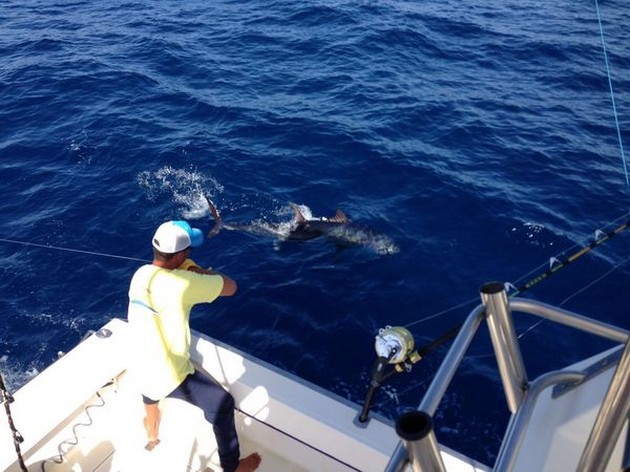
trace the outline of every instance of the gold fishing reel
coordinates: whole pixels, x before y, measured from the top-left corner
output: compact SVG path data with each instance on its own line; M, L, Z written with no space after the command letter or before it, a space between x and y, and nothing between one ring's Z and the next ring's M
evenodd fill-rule
M381 328L375 339L375 350L378 357L386 359L389 364L399 365L405 362L409 362L414 363L420 360L420 356L417 352L413 351L414 347L414 341L413 336L409 330L400 326L388 326Z

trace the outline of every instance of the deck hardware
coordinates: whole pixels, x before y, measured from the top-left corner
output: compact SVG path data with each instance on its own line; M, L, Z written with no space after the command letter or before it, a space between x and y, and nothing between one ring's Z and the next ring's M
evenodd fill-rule
M106 328L102 328L95 333L96 337L100 339L104 339L108 338L113 334L111 330Z

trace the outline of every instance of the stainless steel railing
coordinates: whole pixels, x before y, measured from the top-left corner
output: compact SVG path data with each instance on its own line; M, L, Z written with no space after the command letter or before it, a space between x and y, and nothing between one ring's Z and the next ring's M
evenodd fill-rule
M539 302L516 298L509 301L503 283L492 282L482 286L480 290L482 304L473 309L462 326L449 351L418 407L419 411L426 417L422 425L423 433L405 437L393 453L384 472L401 472L408 463L414 472L441 472L446 471L431 426L432 418L482 321L486 318L508 406L512 414L511 420L493 470L498 471L511 470L516 458L536 400L541 392L553 385L568 382L579 382L585 377L583 373L564 371L548 373L529 383L512 321L512 310L531 314L626 345L618 364L583 453L577 471L604 471L613 449L630 411L630 333L626 330Z

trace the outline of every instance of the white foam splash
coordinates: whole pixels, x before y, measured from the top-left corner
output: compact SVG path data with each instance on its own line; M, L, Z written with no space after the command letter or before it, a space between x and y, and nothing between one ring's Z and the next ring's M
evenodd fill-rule
M310 220L320 220L323 218L317 218L313 216L312 211L308 206L303 204L298 204L297 207L302 215L303 215L305 219Z
M4 383L10 393L14 393L16 391L33 378L39 374L39 370L33 366L26 368L22 368L13 364L7 355L0 356L0 369L2 372Z
M193 168L184 169L165 166L155 171L143 171L138 175L137 180L141 188L145 190L149 199L154 199L163 194L170 195L171 200L180 206L181 216L185 219L198 219L206 216L208 210L206 201L203 197L205 193L212 195L223 192L224 188L217 180L204 174Z

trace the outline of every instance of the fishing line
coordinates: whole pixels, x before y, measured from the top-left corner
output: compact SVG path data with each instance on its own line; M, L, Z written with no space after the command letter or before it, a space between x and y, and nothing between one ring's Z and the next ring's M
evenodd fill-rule
M607 74L611 100L613 112L622 160L627 186L630 187L630 179L628 175L627 165L624 150L615 100L610 69L602 22L598 1L599 0L595 0L595 4L597 15L603 52Z
M520 294L534 286L581 257L588 253L594 248L615 236L630 226L630 219L627 220L608 233L598 230L595 234L595 240L584 246L581 246L579 250L571 255L561 260L555 257L551 258L549 269L517 288L511 283L506 283L506 291L513 288L515 292L507 294L508 298L512 298ZM433 350L437 348L441 344L456 336L462 324L459 324L449 330L428 345ZM426 317L406 325L405 328L440 316L471 303L477 299L462 303L446 310ZM617 268L625 263L625 260L618 264L602 276L563 301L561 305L577 294L593 285L605 277ZM540 321L534 326L526 331L529 331L540 324ZM623 219L619 218L613 224ZM573 247L580 246L575 244Z
M518 288L511 284L506 284L506 292L511 288L515 289L514 293L507 295L511 298L524 292L591 251L593 249L626 229L630 226L630 219L610 232L605 233L598 230L595 234L595 240L563 260L554 257L549 260L549 268ZM630 189L630 182L616 106L612 82L612 76L609 64L598 0L595 0L596 9L609 86L614 118L626 182ZM560 307L574 297L596 284L630 259L626 259L612 268L602 275L575 292L561 302ZM445 333L425 347L418 350L416 354L423 349L432 350L448 340L456 336L462 324L460 324ZM455 306L406 325L408 327L436 318L466 305L472 302L465 302ZM539 326L546 319L541 319L535 323L518 336L518 340ZM416 384L400 393L403 394L411 388L416 388L425 383L427 378L420 383ZM494 354L471 356L473 358L486 357ZM413 360L414 364L425 356L418 356L417 360ZM526 277L538 270L536 269L522 278ZM393 400L391 396L386 404Z
M546 267L558 262L564 255L584 246L587 245L590 238L584 238L584 239L563 250L562 252L550 258L548 262L541 264L527 273L515 279L514 286L524 283L520 281L532 278L534 274L540 273ZM601 234L606 234L606 229L619 225L619 221L630 220L630 212L606 224L603 230L595 230L595 239L598 239Z
M575 292L560 303L559 306L563 305L571 299L578 295L580 293L586 290L602 280L609 275L614 271L623 265L630 261L630 258L629 258L614 266L606 272L601 276L595 279L591 282L579 290Z
M558 306L562 306L571 299L599 282L623 265L630 261L630 257L613 267L600 276L595 279L563 300ZM517 339L520 339L543 323L548 320L543 318L534 323L517 336ZM494 352L493 353L481 354L467 356L468 359L475 359L486 358L495 356ZM415 386L418 387L427 381L424 380Z
M565 304L570 300L579 294L590 288L605 278L617 269L628 262L630 258L628 258L623 261L610 269L603 274L587 284L583 287L576 291L557 305L561 307ZM543 318L537 321L517 336L517 339L520 339L524 336L530 332L535 329L544 322L549 320ZM494 356L494 353L487 354L481 354L473 356L469 356L469 359L475 359Z
M399 397L404 395L411 391L421 387L430 381L434 379L434 374L431 374L422 380L414 383L410 386L399 391L397 389L389 394L387 399L378 403L382 406L387 405L395 401L399 405L400 401Z
M407 328L419 324L441 316L455 310L474 303L479 301L478 297L469 300L461 303L445 310L439 312L428 316L405 325L403 326Z
M20 245L37 247L47 249L51 249L61 251L91 255L113 258L129 260L141 262L152 262L149 260L136 258L105 253L90 251L57 246L42 244L34 243L25 241L6 239L0 238L0 242L11 243Z
M575 261L591 251L593 249L602 244L623 231L630 226L630 218L613 230L607 233L601 231L597 231L595 237L596 239L562 261L557 258L551 258L549 269L517 288L515 292L509 295L512 297L516 296L536 285L547 278Z
M563 300L558 306L561 307L573 298L598 283L609 275L614 271L623 265L630 261L630 257L618 264L617 264L603 274L592 281ZM547 319L541 319L531 326L521 334L517 336L517 339L521 339L523 336L537 327Z

